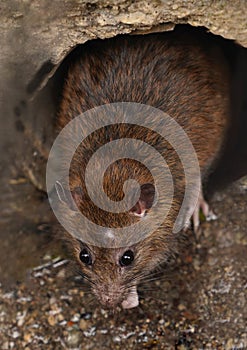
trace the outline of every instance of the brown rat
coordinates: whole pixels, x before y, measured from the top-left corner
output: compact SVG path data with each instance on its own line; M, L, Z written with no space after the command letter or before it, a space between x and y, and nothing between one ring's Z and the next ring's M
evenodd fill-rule
M169 114L187 133L195 149L198 159L203 183L213 167L222 147L228 123L228 72L223 55L217 45L217 40L200 30L186 29L182 27L172 32L142 36L121 36L105 40L96 40L85 44L69 71L64 90L58 118L59 129L63 128L78 115L94 107L115 102L134 102L153 106ZM111 235L111 229L130 225L141 220L145 220L145 215L155 202L155 183L148 169L138 161L131 159L121 159L111 164L104 175L104 191L114 202L123 199L123 183L130 178L136 179L141 187L140 199L128 212L118 213L109 213L96 206L89 197L85 183L85 169L90 158L99 147L113 140L124 138L133 138L143 140L159 151L166 160L174 179L174 196L170 210L161 226L150 235L135 244L128 243L123 247L109 248L89 245L67 232L62 235L72 248L75 258L79 265L82 273L89 282L93 292L103 306L114 307L120 303L125 308L138 306L137 285L153 270L163 262L176 248L176 237L172 229L183 200L185 182L184 178L183 165L172 146L157 133L139 126L115 124L104 127L88 136L77 150L71 163L69 184L71 193L78 207L83 214L98 225L108 227ZM58 181L57 186L58 197L69 206L69 210L74 210L66 197L66 190ZM65 154L68 145L64 145ZM198 218L196 214L195 221L196 226ZM206 204L202 201L205 209Z

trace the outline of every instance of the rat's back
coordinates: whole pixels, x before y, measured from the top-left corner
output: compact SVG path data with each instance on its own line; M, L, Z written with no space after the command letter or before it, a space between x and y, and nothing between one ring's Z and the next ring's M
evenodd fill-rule
M153 106L160 109L176 120L188 134L197 153L202 172L206 171L217 156L224 139L225 132L228 124L228 107L229 91L228 72L224 57L219 48L217 40L203 32L190 29L183 30L183 27L172 32L139 36L129 36L125 35L105 40L94 40L84 45L80 51L76 62L71 66L65 86L58 121L59 127L64 127L70 120L89 109L101 105L116 102L135 102Z

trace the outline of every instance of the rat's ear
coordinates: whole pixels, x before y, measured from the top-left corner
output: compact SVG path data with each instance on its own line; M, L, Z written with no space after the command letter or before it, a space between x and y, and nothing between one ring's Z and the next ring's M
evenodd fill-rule
M77 187L72 190L71 193L72 197L74 200L73 202L70 197L69 194L70 191L64 188L61 182L57 181L56 181L55 185L55 189L59 200L62 202L66 203L70 209L76 211L80 205L82 201L83 197L83 192L81 188L82 187Z
M151 208L154 202L155 196L155 188L153 184L149 183L142 185L141 186L141 190L140 197L138 201L135 205L135 206L131 208L130 212L131 214L136 216L141 217L145 216L146 211Z

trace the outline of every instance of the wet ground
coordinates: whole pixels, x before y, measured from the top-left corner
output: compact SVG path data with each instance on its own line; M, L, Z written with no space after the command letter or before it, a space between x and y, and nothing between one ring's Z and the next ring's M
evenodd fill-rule
M179 350L192 349L247 349L247 309L246 305L247 287L247 211L247 177L243 178L223 191L215 194L211 204L218 217L216 221L202 223L201 233L198 243L191 234L190 243L180 256L158 280L140 287L141 301L140 306L131 310L118 310L113 314L100 308L94 300L83 281L75 277L72 264L65 260L64 250L51 240L51 214L45 194L34 189L27 179L10 167L2 166L0 170L2 180L7 170L8 178L1 189L2 195L0 229L1 240L0 251L1 286L0 291L0 349L31 349L175 349Z

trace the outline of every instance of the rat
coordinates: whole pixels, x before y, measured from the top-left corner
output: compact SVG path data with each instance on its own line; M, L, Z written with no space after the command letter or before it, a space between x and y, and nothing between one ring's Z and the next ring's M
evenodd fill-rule
M99 39L88 42L79 49L69 69L64 86L57 121L59 132L74 118L95 107L116 102L131 102L149 105L167 113L185 130L194 147L200 168L202 185L206 182L208 175L214 168L223 149L226 132L229 126L229 74L225 57L216 38L200 29L189 29L181 26L170 32L142 35L123 35L103 40ZM70 166L69 189L64 188L63 183L57 180L56 187L58 197L66 208L64 216L75 209L66 194L69 190L77 207L84 215L97 224L108 228L109 237L112 229L139 222L145 219L155 202L155 182L146 166L133 159L118 159L105 170L103 187L106 194L114 201L120 201L124 196L123 186L126 180L133 177L140 185L139 199L131 209L122 213L107 212L95 205L88 194L85 182L85 170L88 162L96 150L108 142L124 138L133 138L143 140L158 150L165 159L172 173L174 182L174 195L171 207L163 222L156 230L139 242L127 244L123 247L102 247L87 243L68 232L61 233L62 238L66 241L72 250L76 262L79 266L80 272L90 284L93 293L103 307L114 308L121 304L124 309L136 307L139 303L137 287L148 275L163 263L176 251L176 241L178 236L171 231L182 203L184 192L184 177L183 166L172 146L157 133L136 125L120 124L106 126L88 136L76 151ZM193 217L194 227L198 228L200 207L205 215L209 215L209 209L201 191ZM146 154L147 162L150 155Z

